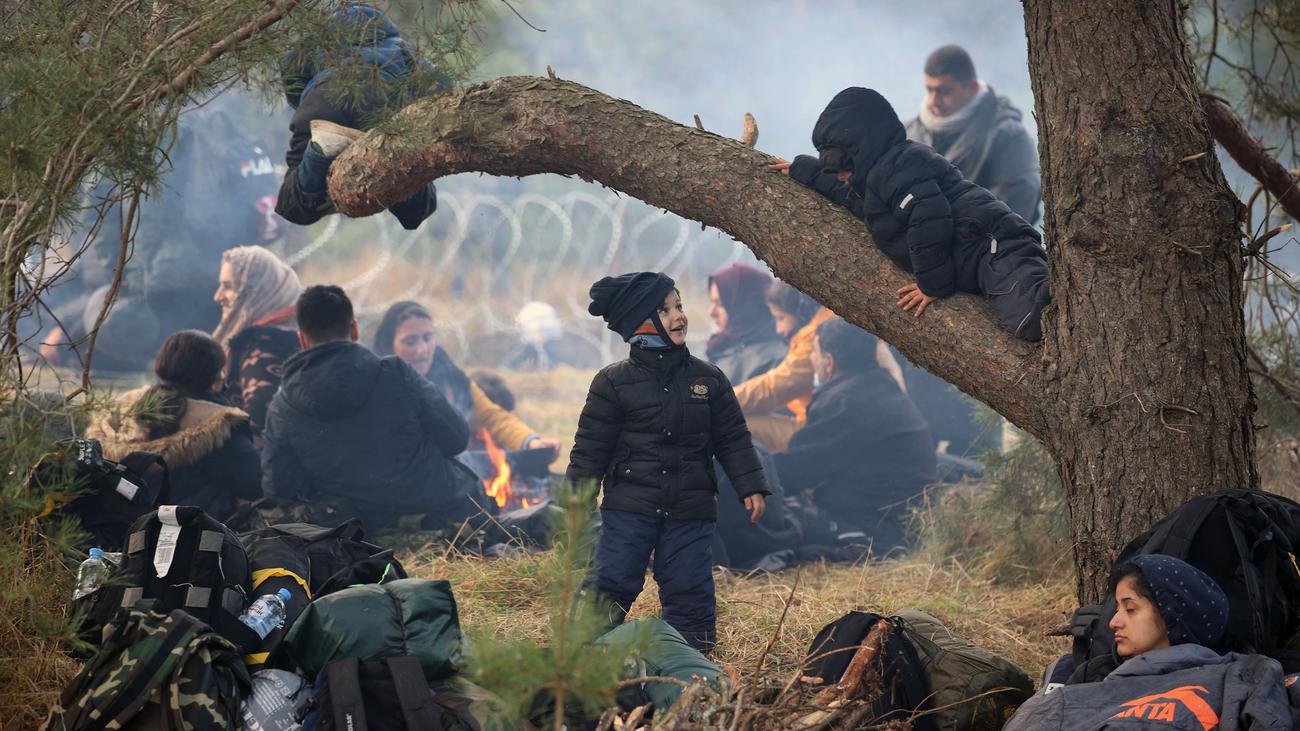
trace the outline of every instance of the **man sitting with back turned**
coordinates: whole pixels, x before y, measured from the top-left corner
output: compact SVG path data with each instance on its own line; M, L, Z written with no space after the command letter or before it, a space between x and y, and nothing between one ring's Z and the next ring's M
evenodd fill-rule
M341 288L329 284L307 287L295 306L302 350L285 362L282 385L268 411L263 458L263 491L268 495L334 506L339 513L359 514L369 530L394 526L399 516L424 514L432 524L454 523L479 510L465 497L481 487L471 471L453 458L468 445L469 425L432 384L397 357L380 358L358 343L358 330L351 302Z

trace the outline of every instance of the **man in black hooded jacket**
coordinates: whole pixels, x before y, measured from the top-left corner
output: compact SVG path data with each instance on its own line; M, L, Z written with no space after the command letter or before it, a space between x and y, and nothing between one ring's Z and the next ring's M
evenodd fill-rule
M870 544L878 556L904 544L903 516L906 501L937 480L935 447L927 425L907 395L875 359L877 338L837 317L818 325L812 357L815 375L820 382L809 405L806 424L794 434L786 451L774 455L779 477L792 493L803 492L807 500L801 510L805 545L832 546L847 543Z
M877 246L899 266L916 275L916 283L899 289L901 307L920 315L930 303L959 291L983 294L1003 326L1019 337L1033 341L1041 339L1040 313L1050 300L1045 253L1038 231L986 190L964 179L958 169L931 148L907 139L901 122L890 104L876 91L854 86L837 94L817 120L812 137L820 157L800 155L791 164L778 160L770 166L815 189L864 219Z
M269 406L263 453L263 491L270 496L308 501L360 515L367 529L380 530L394 526L401 515L427 515L434 524L455 523L479 510L466 496L483 491L475 475L454 457L468 445L469 425L436 387L396 356L380 358L359 343L351 302L338 286L318 285L307 288L297 302L297 319L302 350L285 362L282 385Z

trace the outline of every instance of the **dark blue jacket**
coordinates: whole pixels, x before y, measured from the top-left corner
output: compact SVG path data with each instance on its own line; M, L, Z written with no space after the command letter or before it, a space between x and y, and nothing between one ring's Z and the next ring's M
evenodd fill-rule
M470 431L466 422L433 385L396 356L381 358L355 342L331 341L300 352L285 362L283 382L269 409L263 453L263 488L267 495L300 499L339 498L350 502L368 526L380 527L407 513L437 513L477 487L477 477L453 458L466 448Z
M997 239L999 248L1023 249L1019 254L1046 258L1038 231L986 190L964 179L958 169L928 146L907 140L901 121L887 101L875 91L854 87L837 94L819 118L813 130L813 143L820 152L833 148L841 150L851 158L853 176L847 185L838 183L833 175L824 172L817 158L800 155L791 166L790 176L849 208L865 221L877 246L899 266L915 275L922 293L944 298L958 291L980 293L978 275L980 258L990 251L991 239Z

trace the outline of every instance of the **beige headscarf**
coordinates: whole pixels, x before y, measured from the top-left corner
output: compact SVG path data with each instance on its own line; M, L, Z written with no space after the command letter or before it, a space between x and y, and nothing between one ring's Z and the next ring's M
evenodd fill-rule
M212 336L224 346L228 347L230 339L247 327L282 310L295 304L303 288L295 272L271 252L260 246L241 246L224 251L221 262L232 267L237 294L233 306L223 313L223 317Z

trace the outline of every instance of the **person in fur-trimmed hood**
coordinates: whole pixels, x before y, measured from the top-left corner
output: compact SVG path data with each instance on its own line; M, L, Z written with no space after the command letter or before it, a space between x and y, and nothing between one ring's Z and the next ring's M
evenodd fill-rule
M818 119L811 137L820 157L800 155L791 163L776 158L769 167L813 188L863 218L876 245L897 265L915 276L916 282L898 289L899 306L920 316L931 303L960 291L980 294L987 300L1003 327L1025 340L1041 340L1040 314L1050 300L1046 255L1039 232L988 191L963 178L960 171L930 147L907 139L901 121L887 100L874 90L851 86L835 96Z
M170 471L171 503L197 506L214 519L226 520L233 514L239 501L261 498L261 457L253 443L248 414L232 406L220 394L225 357L223 347L209 335L192 329L171 334L160 348L154 365L159 384L126 392L116 397L117 410L98 416L86 430L86 437L100 440L105 458L119 460L133 451L157 452L166 462Z
M762 467L732 387L720 368L692 356L685 345L688 322L674 281L663 273L642 272L603 278L591 287L589 313L600 317L632 347L628 358L603 368L593 379L579 422L566 476L570 482L596 481L602 485L602 525L596 551L595 588L611 602L611 619L619 624L642 589L651 554L665 620L694 647L706 652L716 641L716 603L712 573L712 542L718 515L714 458L721 464L754 523L762 517L768 490Z

